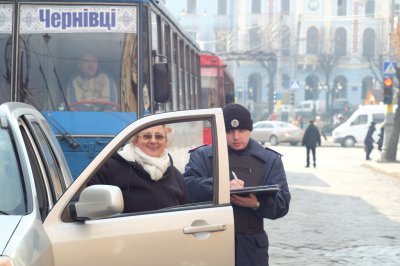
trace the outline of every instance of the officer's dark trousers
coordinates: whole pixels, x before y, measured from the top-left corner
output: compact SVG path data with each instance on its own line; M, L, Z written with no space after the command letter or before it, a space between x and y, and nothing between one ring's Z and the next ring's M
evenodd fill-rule
M235 254L236 266L268 266L269 257L268 252L268 248L269 244L268 239L266 232L261 232L259 233L235 233Z
M311 151L313 158L313 162L315 167L316 161L316 147L306 147L306 162L307 168L310 164L310 151Z

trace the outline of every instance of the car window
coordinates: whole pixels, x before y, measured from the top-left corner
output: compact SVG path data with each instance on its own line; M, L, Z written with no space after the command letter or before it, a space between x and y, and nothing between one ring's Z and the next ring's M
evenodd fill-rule
M267 128L268 126L268 124L266 123L258 123L254 125L255 130L256 129L261 128Z
M372 114L372 121L373 121L377 123L382 123L385 119L385 115L382 113L374 113L376 114Z
M52 197L47 180L44 175L44 169L42 172L43 166L41 162L39 153L37 147L34 143L33 139L26 126L21 124L20 128L24 141L27 151L31 169L32 171L36 193L37 201L42 221L44 221L51 207L49 202L53 202Z
M26 199L26 195L23 188L23 183L19 164L13 143L12 139L7 130L0 129L0 193L1 197L0 202L0 215L5 214L22 215L27 212Z
M52 149L49 144L48 141L39 125L36 123L32 123L32 126L37 136L37 140L40 144L41 152L45 162L46 162L46 168L48 175L54 198L57 200L61 197L65 189L62 182L62 174L57 160Z
M215 204L218 197L214 188L214 176L209 181L210 197L205 201L190 202L190 192L183 178L191 153L208 146L216 145L214 139L213 131L211 131L211 145L207 145L203 144L205 134L210 135L211 123L206 120L179 123L171 123L165 124L167 134L166 136L168 141L167 150L172 159L174 170L168 169L169 172L178 171L175 175L176 180L171 184L167 183L173 181L167 173L160 180L153 180L144 164L143 158L135 152L135 156L130 149L137 149L139 146L132 145L135 137L143 138L149 127L136 132L122 144L99 167L88 180L85 185L86 186L101 184L114 185L120 187L124 197L124 213L121 215L136 215L161 212L166 212L183 209L192 208L200 208L204 205L211 206ZM179 200L181 196L179 191L183 186L187 194L184 201ZM206 158L209 165L216 165L213 157ZM155 141L155 134L148 134L152 136L152 141ZM144 157L153 160L145 154ZM143 155L144 149L139 152ZM69 220L66 215L65 221ZM167 203L171 199L171 204ZM75 199L79 198L78 194Z
M367 124L368 120L368 116L366 115L360 115L350 124L355 125L362 125Z

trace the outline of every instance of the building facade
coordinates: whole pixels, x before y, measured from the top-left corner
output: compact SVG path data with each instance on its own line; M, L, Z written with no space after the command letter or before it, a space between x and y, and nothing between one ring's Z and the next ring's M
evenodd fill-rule
M321 115L326 116L345 111L364 103L370 90L382 91L383 62L390 61L390 33L397 18L398 2L393 0L336 0L332 1L312 0L189 0L182 1L165 0L166 7L177 17L180 24L195 38L202 49L213 52L223 57L235 79L235 89L236 101L248 107L252 112L256 120L266 119L271 112L283 113L287 110L294 110L295 105L306 100L321 101L325 108ZM346 104L337 106L339 102Z

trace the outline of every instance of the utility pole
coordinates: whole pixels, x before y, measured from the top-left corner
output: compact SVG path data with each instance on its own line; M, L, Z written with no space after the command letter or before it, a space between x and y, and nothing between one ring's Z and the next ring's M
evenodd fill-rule
M392 134L394 123L394 117L393 106L392 102L387 104L387 108L385 118L384 140L383 147L381 154L381 161L388 161L388 155L387 153L390 142L389 140L390 140ZM390 53L391 51L390 47L393 36L394 30L394 0L390 1L390 8L389 6L390 12L389 23L390 23L389 27L388 42L388 56L390 60L392 56L391 55ZM385 77L383 80L383 87L385 87L386 86L385 81ZM393 83L391 85L393 88ZM385 72L385 70L382 71Z
M301 28L301 14L298 15L298 16L296 32L295 41L295 46L293 50L291 51L294 51L293 62L292 60L291 78L292 80L297 81L297 61L299 53L300 36ZM294 95L289 97L293 97L293 104L291 100L290 106L289 117L293 117L293 119L295 114L294 107L295 107L296 91L294 90L289 93L293 94ZM291 90L291 88L288 89Z

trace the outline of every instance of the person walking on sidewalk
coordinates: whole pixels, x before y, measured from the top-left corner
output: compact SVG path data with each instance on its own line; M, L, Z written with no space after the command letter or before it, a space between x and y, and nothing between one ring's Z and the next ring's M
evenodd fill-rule
M372 121L368 129L368 131L364 141L365 147L366 156L366 160L371 160L370 157L370 155L373 149L373 145L374 141L373 137L372 137L375 130L376 130L375 125L376 123L373 121Z
M303 136L302 143L302 145L306 147L306 167L310 167L310 151L312 152L313 160L313 165L315 169L316 165L316 149L317 143L320 147L321 143L321 136L319 130L314 124L314 120L310 120L309 122L309 126L307 127Z

